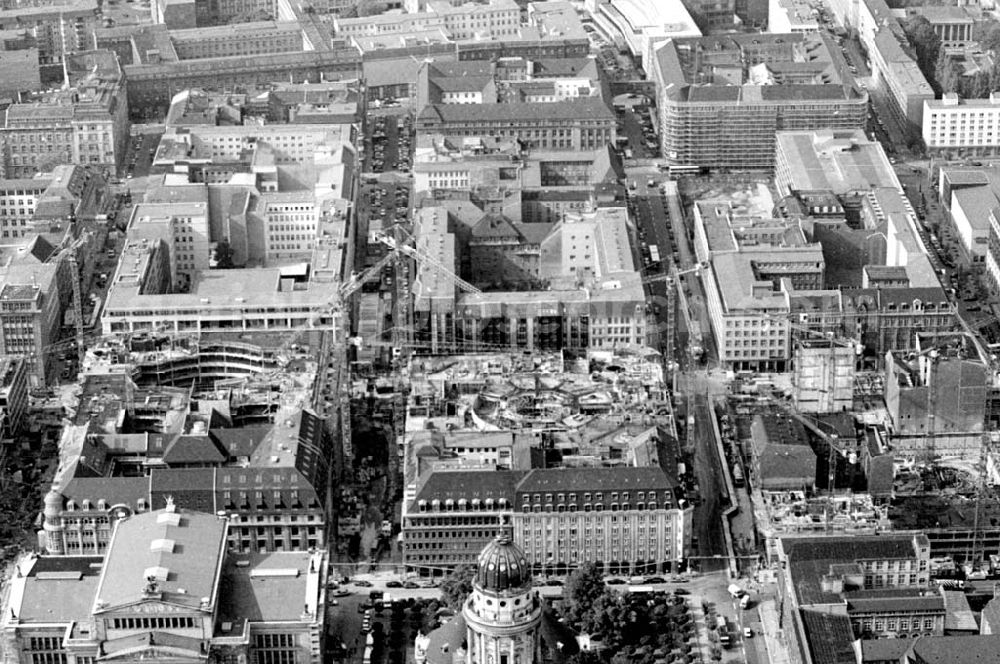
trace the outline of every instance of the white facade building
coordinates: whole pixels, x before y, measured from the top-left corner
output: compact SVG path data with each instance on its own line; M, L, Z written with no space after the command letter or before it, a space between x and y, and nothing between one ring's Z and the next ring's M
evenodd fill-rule
M922 136L928 150L941 149L967 149L986 152L995 152L1000 145L1000 93L992 92L989 99L970 100L960 99L956 93L946 93L941 100L925 100L924 105Z

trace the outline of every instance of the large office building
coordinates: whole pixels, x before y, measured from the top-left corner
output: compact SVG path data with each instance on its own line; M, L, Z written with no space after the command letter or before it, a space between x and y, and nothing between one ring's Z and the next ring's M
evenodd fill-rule
M426 63L420 70L416 92L416 114L415 127L418 133L440 134L447 137L507 137L519 140L526 147L547 150L596 150L616 141L616 123L596 66L579 63L571 69L553 62L546 70L526 60L512 61L505 59L495 62Z
M2 605L2 659L9 664L35 664L42 662L85 664L108 660L137 661L168 658L174 661L231 661L320 663L324 636L327 562L325 551L262 554L238 554L227 549L229 522L215 515L180 509L169 498L161 508L118 521L104 556L48 557L30 553L18 559Z
M67 56L65 66L68 72L68 88L26 97L6 108L0 121L0 175L7 178L26 178L64 164L78 164L117 167L123 157L128 139L128 109L123 76L115 55L109 51L86 51Z
M988 99L962 99L955 93L945 93L940 100L925 99L922 123L922 137L928 150L958 155L963 154L995 155L1000 147L1000 93L993 92Z
M843 81L831 53L832 43L824 34L795 34L737 35L733 34L672 40L661 46L647 68L655 85L660 123L662 154L672 171L696 171L700 169L765 169L774 166L776 130L857 129L864 128L868 94L859 93Z
M416 248L453 272L465 275L473 284L458 284L429 263L419 265L414 292L415 335L433 348L465 350L493 347L551 350L563 348L612 348L624 345L646 343L646 306L641 277L636 269L627 230L625 209L618 207L600 208L593 212L566 215L564 219L555 223L515 224L501 216L476 209L470 214L452 215L448 204L418 209L415 221Z
M468 471L446 470L431 471L422 481L403 516L404 558L406 566L424 574L439 574L460 565L473 563L484 545L490 541L505 520L513 525L514 541L524 549L527 561L535 573L562 574L586 562L596 562L609 574L643 574L673 569L681 562L690 543L692 507L677 504L673 484L660 468L592 468L537 469L525 472L488 470Z

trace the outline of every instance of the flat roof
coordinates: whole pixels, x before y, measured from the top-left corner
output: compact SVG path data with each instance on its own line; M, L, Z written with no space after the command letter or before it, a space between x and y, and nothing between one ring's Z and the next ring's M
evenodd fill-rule
M879 187L901 188L899 181L882 147L878 142L870 141L861 130L835 131L811 131L778 132L776 136L778 154L788 165L786 175L791 178L789 185L792 191L806 192L827 190L839 195L857 191L868 191Z
M21 623L64 623L88 620L103 565L103 557L77 556L46 556L20 560L18 565L23 576L23 590L13 587L10 608ZM21 591L19 607L12 603L19 589Z
M319 581L325 564L323 555L306 551L294 552L252 553L233 553L228 556L222 572L222 585L227 589L220 598L217 620L217 632L223 623L229 622L238 625L244 621L255 622L301 622L304 607L308 607L315 611L320 593Z

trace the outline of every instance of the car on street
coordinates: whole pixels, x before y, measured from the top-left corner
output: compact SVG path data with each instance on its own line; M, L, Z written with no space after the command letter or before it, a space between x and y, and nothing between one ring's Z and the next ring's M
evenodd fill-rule
M618 578L612 578L604 580L607 585L624 585L627 583L624 579Z
M403 588L403 583L399 581L394 580L390 580L385 583L385 588Z
M549 579L544 582L544 586L551 586L555 587L558 586L562 586L565 584L561 580L555 579Z
M373 587L372 583L366 580L355 580L351 582L358 587L364 587L368 588Z
M403 588L408 589L417 589L421 587L420 584L417 583L413 581L407 581L403 583Z
M654 577L649 577L644 580L644 584L659 584L666 583L665 579L661 577L653 576Z

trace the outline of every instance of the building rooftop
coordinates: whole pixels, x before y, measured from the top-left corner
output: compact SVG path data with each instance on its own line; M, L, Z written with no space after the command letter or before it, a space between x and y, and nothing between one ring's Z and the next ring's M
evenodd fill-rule
M852 646L854 639L850 618L846 615L803 609L801 613L805 632L814 664L856 664L855 652Z
M868 140L863 131L825 131L777 132L778 162L784 161L788 165L787 172L780 174L788 177L788 182L781 181L778 187L785 187L794 192L829 191L839 195L855 192L863 192L882 187L901 189L899 181L880 143Z
M228 556L222 572L222 584L225 589L220 601L216 625L216 636L242 633L242 623L246 621L276 623L301 620L305 611L315 617L321 590L320 584L325 572L325 556L321 553L301 552L278 552L262 554L234 553ZM229 630L224 629L227 624L231 625Z
M44 557L26 557L16 563L21 575L18 579L23 585L10 584L10 610L21 623L41 623L46 624L88 620L103 565L102 557L72 556Z
M984 635L924 637L916 639L912 646L914 661L918 661L922 664L985 664L997 661L997 654L1000 650L1000 634Z
M216 606L219 575L226 548L226 522L211 514L187 512L169 506L165 509L134 515L116 525L105 559L105 569L98 587L94 608L99 611L131 605L148 596L161 596L171 602L210 612Z

